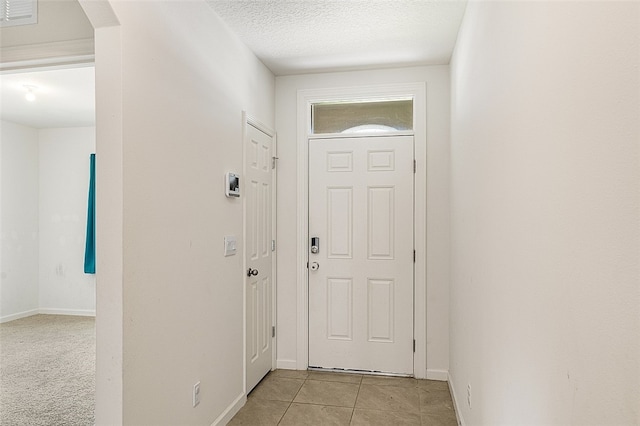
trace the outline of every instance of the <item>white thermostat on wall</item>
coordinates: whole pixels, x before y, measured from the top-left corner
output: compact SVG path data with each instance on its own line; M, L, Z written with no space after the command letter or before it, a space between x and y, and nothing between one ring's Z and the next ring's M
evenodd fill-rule
M240 197L240 190L239 175L234 173L228 172L225 175L225 195L228 197Z

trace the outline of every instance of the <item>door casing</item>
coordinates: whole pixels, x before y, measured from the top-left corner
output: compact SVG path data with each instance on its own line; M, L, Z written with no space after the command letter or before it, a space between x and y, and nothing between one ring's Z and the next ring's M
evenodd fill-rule
M308 161L309 139L315 136L310 134L311 124L311 105L318 102L325 102L351 100L371 100L410 96L414 99L413 117L414 127L413 132L400 132L396 134L412 134L414 138L416 168L415 179L414 226L414 247L416 251L416 260L414 266L414 334L415 342L414 365L414 377L419 378L427 378L426 317L426 188L426 142L426 83L419 83L304 90L298 91L297 106L297 133L298 147L297 170L297 279L297 369L305 370L309 367L308 298L308 243L309 239L308 218L308 169ZM328 134L314 137L327 138ZM339 138L345 135L334 135Z

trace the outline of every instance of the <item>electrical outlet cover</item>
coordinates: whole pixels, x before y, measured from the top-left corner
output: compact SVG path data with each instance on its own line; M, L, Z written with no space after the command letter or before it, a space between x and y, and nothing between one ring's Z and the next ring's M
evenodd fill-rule
M200 382L198 382L194 385L193 390L193 407L196 407L200 402Z
M231 256L236 254L237 248L237 238L234 236L225 236L224 239L224 255L227 256Z

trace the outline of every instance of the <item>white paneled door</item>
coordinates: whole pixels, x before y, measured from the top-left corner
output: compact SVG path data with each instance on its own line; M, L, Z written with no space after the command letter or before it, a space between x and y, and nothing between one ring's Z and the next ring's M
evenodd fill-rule
M413 225L414 151L412 136L390 136L330 139L309 139L309 231L310 239L309 266L309 366L316 367L373 371L400 374L413 374L413 302L414 288ZM317 251L311 244L316 241Z
M273 138L251 125L247 125L247 136L245 142L245 231L245 257L246 265L245 274L246 296L246 348L247 394L271 370L273 357L272 314L272 192L272 172Z

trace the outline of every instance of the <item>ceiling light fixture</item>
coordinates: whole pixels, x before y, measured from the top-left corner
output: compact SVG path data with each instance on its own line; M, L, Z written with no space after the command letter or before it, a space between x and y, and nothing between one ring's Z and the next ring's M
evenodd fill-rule
M36 97L34 93L34 92L37 88L36 86L28 85L24 85L24 86L27 90L25 97L27 101L31 102L35 101Z

